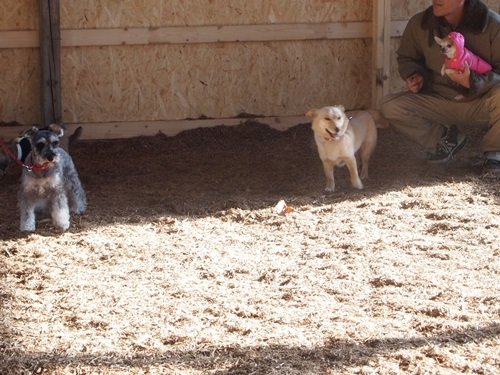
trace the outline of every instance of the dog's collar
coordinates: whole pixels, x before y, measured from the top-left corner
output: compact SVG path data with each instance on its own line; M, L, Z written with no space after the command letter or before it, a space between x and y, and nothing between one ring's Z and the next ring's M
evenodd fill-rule
M25 168L30 172L40 172L44 171L48 169L51 163L49 162L47 162L42 165L37 165L30 163L21 165Z
M46 170L50 167L51 162L46 162L41 165L38 165L31 162L23 162L19 161L21 166L24 168L29 172L42 172ZM26 160L31 159L31 155L27 155Z

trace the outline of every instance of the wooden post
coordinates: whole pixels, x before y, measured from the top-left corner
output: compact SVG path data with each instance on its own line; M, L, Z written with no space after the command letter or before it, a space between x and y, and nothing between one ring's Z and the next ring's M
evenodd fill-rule
M40 52L41 74L41 125L46 126L52 123L58 123L62 122L61 89L60 52L61 41L60 34L60 20L59 16L60 10L60 5L59 0L39 0L40 14Z
M389 93L390 61L390 44L391 22L391 0L375 0L373 4L373 66L372 99L372 106L377 109L380 107L381 99Z

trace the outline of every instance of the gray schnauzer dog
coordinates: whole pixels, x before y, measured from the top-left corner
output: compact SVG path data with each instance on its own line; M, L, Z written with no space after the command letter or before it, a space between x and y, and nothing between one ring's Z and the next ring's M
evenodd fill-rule
M61 126L53 124L46 129L40 130L35 127L25 133L31 145L31 150L26 159L21 179L21 185L18 197L18 202L20 210L20 231L33 232L36 227L35 220L37 212L50 212L53 225L63 232L70 227L70 213L81 214L86 211L86 196L81 184L77 171L71 158L67 152L59 146L59 141L63 134L63 130Z

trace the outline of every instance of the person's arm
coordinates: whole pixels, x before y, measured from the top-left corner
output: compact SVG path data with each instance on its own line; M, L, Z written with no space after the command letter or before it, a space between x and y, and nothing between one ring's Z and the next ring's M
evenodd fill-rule
M478 74L474 72L471 72L470 79L470 94L474 96L478 95L482 95L494 86L500 84L500 28L498 32L491 42L492 60L490 63L492 66L492 70L484 74Z
M422 89L424 82L424 78L426 70L425 65L425 60L422 54L415 34L416 29L420 27L419 22L414 18L409 21L409 22L403 33L400 45L397 51L398 70L401 77L405 82L410 92L417 93Z

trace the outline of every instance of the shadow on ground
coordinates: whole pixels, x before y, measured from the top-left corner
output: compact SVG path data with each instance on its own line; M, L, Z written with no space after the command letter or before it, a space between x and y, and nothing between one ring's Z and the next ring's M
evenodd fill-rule
M107 223L128 222L160 215L187 216L208 216L233 208L256 210L273 206L280 200L292 201L296 205L314 205L331 204L345 200L357 200L403 189L408 186L423 186L462 181L470 181L477 184L479 188L498 196L498 189L495 182L482 181L479 177L480 167L475 149L478 141L470 142L459 158L448 164L433 166L426 163L418 149L390 129L380 129L379 143L371 162L370 177L363 191L354 190L350 184L346 168L336 169L337 192L325 195L323 173L309 124L301 124L281 133L264 125L250 122L236 127L218 127L185 131L174 137L157 136L122 140L81 141L74 146L72 154L88 196L89 208L84 220ZM0 198L3 202L0 212L3 222L0 226L0 235L5 238L17 238L18 216L16 205L16 195L20 171L15 165L1 181Z
M497 338L500 334L500 325L494 324L482 327L471 327L461 330L452 330L444 331L437 335L407 338L392 338L374 339L363 342L354 342L332 339L319 348L303 348L283 346L255 347L210 347L194 350L167 350L160 353L143 352L132 356L123 356L117 353L70 354L52 353L3 353L11 359L4 363L3 374L16 374L20 371L31 371L37 374L47 370L87 367L92 368L111 368L115 369L124 368L128 370L161 366L168 369L181 368L185 370L206 371L220 375L239 374L261 374L309 371L316 373L330 369L344 370L355 367L368 365L379 356L386 356L402 350L420 349L424 355L439 361L439 354L432 348L436 346L441 348L465 345L471 342L477 343ZM410 364L402 357L399 366L403 369Z

